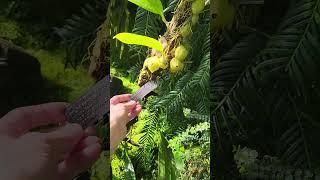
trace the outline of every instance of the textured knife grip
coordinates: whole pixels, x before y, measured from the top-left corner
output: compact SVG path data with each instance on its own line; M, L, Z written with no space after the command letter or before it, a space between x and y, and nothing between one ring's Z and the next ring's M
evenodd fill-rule
M110 76L107 76L98 82L92 87L82 96L76 101L66 108L65 113L68 122L80 124L83 128L88 128L86 127L92 126L108 112L109 112L110 89Z

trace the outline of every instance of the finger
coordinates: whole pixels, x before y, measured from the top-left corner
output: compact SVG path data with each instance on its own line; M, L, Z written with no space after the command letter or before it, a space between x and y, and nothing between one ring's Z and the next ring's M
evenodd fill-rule
M129 122L130 121L136 117L142 110L142 106L141 105L137 105L135 109L128 114L129 118Z
M131 98L131 94L126 94L122 95L117 95L111 98L110 101L111 104L116 105L116 104L129 101Z
M81 151L71 155L69 158L59 164L58 169L59 176L63 179L71 179L75 177L75 176L88 169L99 157L101 150L101 145L97 143L96 143L87 147Z
M81 151L82 150L88 146L92 144L99 143L100 143L100 139L96 136L95 135L89 136L85 134L83 138L82 139L78 144L76 144L72 151L65 154L61 157L62 159L60 160L63 160L69 157L70 155L70 154Z
M18 108L10 112L1 119L0 124L0 132L6 132L9 136L13 136L17 137L22 135L34 128L51 124L56 124L61 123L66 121L64 114L65 108L67 107L67 103L47 103L49 104L44 104L19 108Z
M62 156L63 157L73 151L73 150L83 137L84 135L84 131L83 131L81 126L77 124L66 124L66 125L57 129L56 130L46 134L45 137L47 143L52 150L53 148L52 152L54 153L54 158L58 163Z
M89 128L85 129L85 134L86 138L88 136L96 136L97 134L97 133L96 129L92 127L87 127Z
M93 144L100 143L100 139L96 136L89 136L80 141L79 145L78 143L73 152L78 152Z
M123 103L123 106L125 110L130 110L131 111L137 104L137 102L133 101L128 101L130 102Z
M140 111L141 113L142 108L142 107L143 106L138 103L136 107L136 111Z

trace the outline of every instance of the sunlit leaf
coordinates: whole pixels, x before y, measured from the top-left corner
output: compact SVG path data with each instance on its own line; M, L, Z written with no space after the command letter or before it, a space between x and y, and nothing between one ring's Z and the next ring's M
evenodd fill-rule
M149 37L136 34L130 33L120 33L113 37L115 38L122 42L126 44L130 44L141 45L145 46L158 50L159 52L163 52L163 47L161 43L157 40Z
M163 6L161 2L161 0L128 0L131 2L135 4L144 9L156 14L159 14L163 19L164 17L163 10Z

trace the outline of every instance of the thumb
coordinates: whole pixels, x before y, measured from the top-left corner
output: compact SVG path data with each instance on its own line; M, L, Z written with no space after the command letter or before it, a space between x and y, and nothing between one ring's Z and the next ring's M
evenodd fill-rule
M66 125L51 132L46 134L46 141L49 145L50 146L55 157L57 161L60 161L62 157L71 152L74 148L80 141L83 137L84 136L84 132L81 126L77 124L66 124Z

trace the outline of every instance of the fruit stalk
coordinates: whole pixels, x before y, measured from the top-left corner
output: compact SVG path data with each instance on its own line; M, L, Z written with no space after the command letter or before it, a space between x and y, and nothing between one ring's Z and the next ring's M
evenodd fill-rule
M183 71L184 67L184 62L188 57L190 49L188 42L190 37L192 34L192 27L198 24L199 15L203 10L205 6L205 0L181 0L178 5L173 16L173 17L167 26L167 30L162 37L160 36L159 40L163 46L164 52L159 52L153 49L149 54L145 61L142 69L139 76L138 83L139 86L142 86L146 83L151 80L155 80L163 73L169 72L175 74Z

